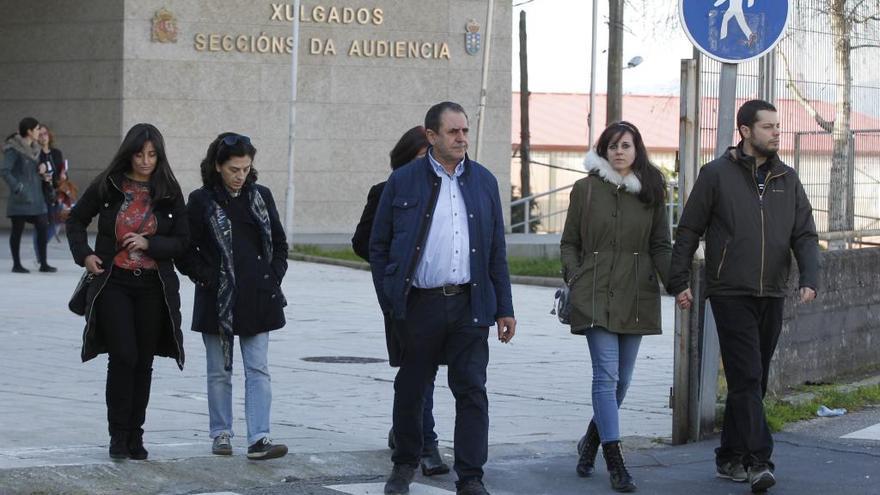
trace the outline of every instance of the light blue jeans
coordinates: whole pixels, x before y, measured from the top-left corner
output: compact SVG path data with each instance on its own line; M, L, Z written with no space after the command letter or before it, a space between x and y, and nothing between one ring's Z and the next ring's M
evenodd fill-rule
M267 331L254 336L237 338L245 375L245 411L248 445L252 445L269 434L271 399L271 381L268 369L268 349L269 335ZM202 334L206 349L208 402L210 423L210 435L212 439L225 432L233 437L232 390L232 372L224 370L224 360L219 334Z
M586 334L591 358L593 375L592 380L592 391L593 419L597 426L602 443L618 441L620 437L618 410L624 399L631 380L641 339L641 335L626 335L613 333L601 327L596 327L588 330Z

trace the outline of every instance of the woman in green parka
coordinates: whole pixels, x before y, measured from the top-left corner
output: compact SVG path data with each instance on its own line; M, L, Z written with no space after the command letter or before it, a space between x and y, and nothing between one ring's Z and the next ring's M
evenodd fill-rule
M636 487L625 466L621 452L618 411L630 382L642 335L661 334L660 291L658 277L664 281L670 264L671 246L665 204L665 183L662 173L650 161L640 133L633 124L622 121L610 124L600 136L594 149L589 152L584 163L590 175L574 183L561 243L561 255L564 277L571 290L571 333L587 336L593 371L592 386L593 417L584 436L578 444L579 459L576 472L583 477L591 477L598 448L601 443L613 489L620 492L634 492Z

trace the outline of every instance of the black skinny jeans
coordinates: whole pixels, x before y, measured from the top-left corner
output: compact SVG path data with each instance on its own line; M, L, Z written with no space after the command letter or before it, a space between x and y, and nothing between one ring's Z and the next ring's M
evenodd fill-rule
M37 235L38 262L42 265L47 264L47 241L48 221L46 215L34 215L30 216L9 216L12 223L12 231L10 237L10 248L14 266L21 266L20 253L20 245L23 232L26 223L32 223L36 229Z
M106 388L106 399L110 434L125 433L141 435L150 394L153 359L163 327L169 320L160 279L156 270L143 270L139 276L134 272L117 267L113 267L110 279L96 302L96 315L101 335L107 346L109 355Z

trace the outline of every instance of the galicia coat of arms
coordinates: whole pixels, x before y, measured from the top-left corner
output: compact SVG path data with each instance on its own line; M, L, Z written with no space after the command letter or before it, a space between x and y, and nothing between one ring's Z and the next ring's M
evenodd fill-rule
M481 50L481 34L479 33L480 25L475 19L471 19L466 23L465 48L468 55L475 55Z
M177 43L177 33L178 35L177 21L172 13L163 7L155 13L152 22L151 39L153 42L166 43Z

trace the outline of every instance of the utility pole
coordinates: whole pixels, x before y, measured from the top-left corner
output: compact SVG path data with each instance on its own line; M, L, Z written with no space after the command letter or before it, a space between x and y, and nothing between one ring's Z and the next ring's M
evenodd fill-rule
M606 126L611 123L622 119L622 81L623 59L623 32L624 10L624 0L609 0L609 37L607 83L606 120Z
M526 11L520 11L519 28L520 58L520 98L521 116L520 120L521 132L520 146L521 168L520 172L521 192L521 198L531 197L530 184L530 135L529 112L529 100L527 50ZM522 232L531 233L531 225L526 225ZM526 211L532 206L527 202L522 205ZM524 213L524 218L529 218Z

